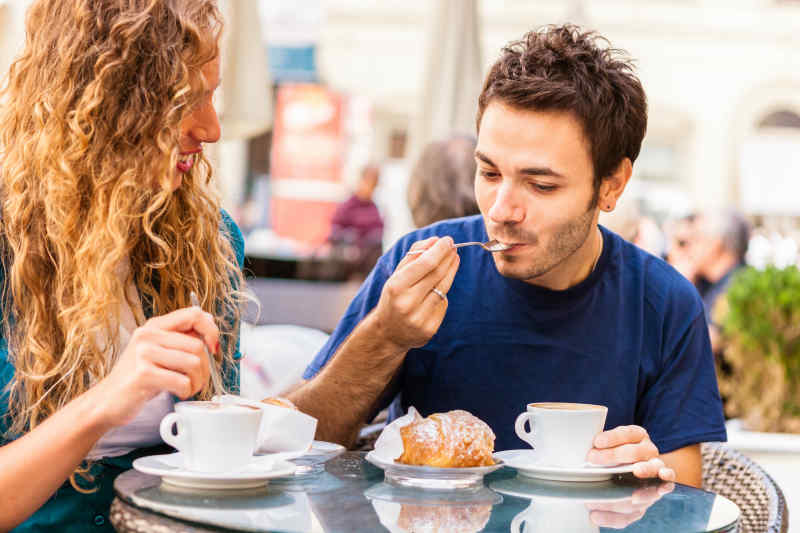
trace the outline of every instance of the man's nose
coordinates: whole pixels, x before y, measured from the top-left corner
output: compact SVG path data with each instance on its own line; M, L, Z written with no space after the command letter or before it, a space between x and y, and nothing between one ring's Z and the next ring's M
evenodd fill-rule
M514 223L521 222L524 217L524 210L520 204L516 200L513 187L503 183L498 189L493 203L488 214L491 220L498 223Z

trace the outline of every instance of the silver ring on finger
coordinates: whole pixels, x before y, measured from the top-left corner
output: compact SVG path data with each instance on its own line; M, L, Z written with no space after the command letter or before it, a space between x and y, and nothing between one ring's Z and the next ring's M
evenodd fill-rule
M441 291L438 288L434 287L431 291L442 299L442 301L447 302L447 296Z

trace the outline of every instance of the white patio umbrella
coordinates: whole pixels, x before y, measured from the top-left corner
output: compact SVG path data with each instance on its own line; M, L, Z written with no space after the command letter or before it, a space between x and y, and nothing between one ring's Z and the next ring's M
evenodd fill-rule
M5 78L9 67L12 62L21 51L24 44L25 35L24 20L25 13L29 4L29 0L0 0L0 78Z
M218 104L225 140L244 139L256 136L268 130L272 123L272 106L271 83L269 74L265 38L258 7L258 0L226 0L221 3L225 18L225 27L222 46L222 89Z
M268 131L272 124L272 94L264 33L259 13L258 0L224 0L220 3L225 19L225 26L222 44L222 84L216 101L222 127L222 140L217 149L211 149L211 157L216 160L218 182L224 205L231 208L242 200L247 162L246 140Z
M431 16L427 32L427 51L422 90L411 134L411 146L410 155L413 162L428 142L445 138L455 133L474 133L477 102L483 75L480 29L478 17L478 0L435 0L430 3Z

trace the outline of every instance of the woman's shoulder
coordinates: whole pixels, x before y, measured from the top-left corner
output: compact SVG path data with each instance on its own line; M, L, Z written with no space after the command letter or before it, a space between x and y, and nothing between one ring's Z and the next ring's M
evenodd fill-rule
M244 240L242 232L236 223L227 211L223 209L221 211L221 230L226 236L230 242L234 250L239 266L243 268L244 262Z

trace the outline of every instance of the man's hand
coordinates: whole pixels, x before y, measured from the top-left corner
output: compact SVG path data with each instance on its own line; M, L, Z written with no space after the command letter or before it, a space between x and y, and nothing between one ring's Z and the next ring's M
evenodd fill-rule
M377 335L404 351L425 345L438 330L445 316L448 305L446 295L452 284L460 262L452 238L448 237L441 238L434 237L414 243L410 250L426 250L422 253L407 255L398 265L394 272L385 283L380 299L370 318L377 328Z
M663 482L657 485L636 489L630 498L622 501L604 502L590 502L585 504L590 513L590 521L599 527L618 529L623 529L643 518L647 510L662 497L674 490L674 482Z
M645 429L639 426L621 426L614 429L600 433L594 439L593 448L587 455L587 462L599 465L614 465L635 463L633 473L636 477L643 478L658 477L665 481L675 481L675 471L665 466L664 462L659 457L659 451L650 439Z

